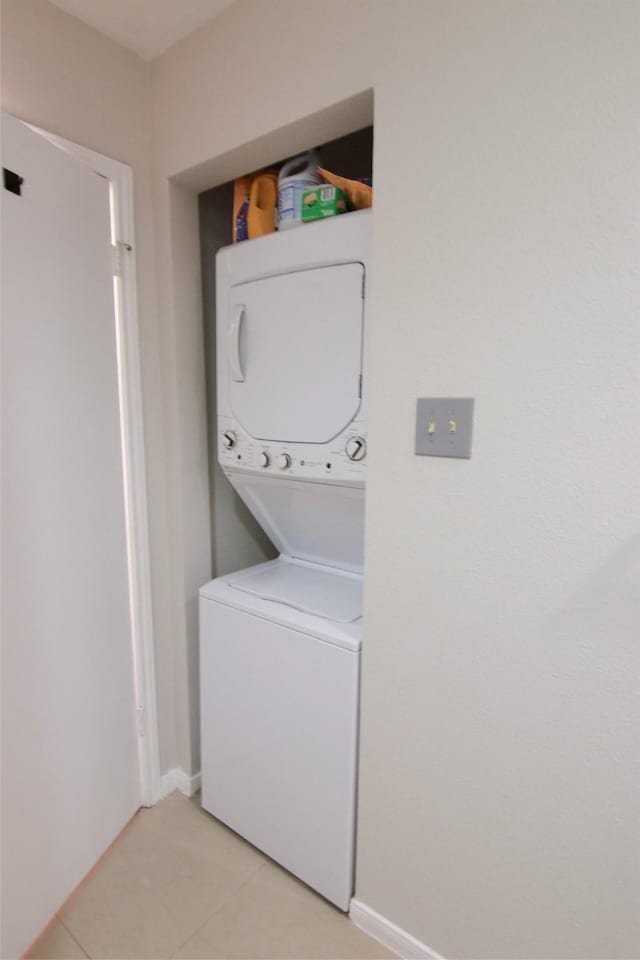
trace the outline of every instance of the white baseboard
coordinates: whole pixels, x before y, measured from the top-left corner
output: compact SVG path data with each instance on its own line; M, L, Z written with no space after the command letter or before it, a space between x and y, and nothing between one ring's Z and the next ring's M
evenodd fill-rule
M173 768L166 772L161 778L162 792L162 797L166 797L171 793L177 790L187 797L191 797L200 789L201 783L201 777L200 772L191 776L180 768Z
M445 960L442 956L390 921L356 899L351 899L349 915L352 921L361 929L404 960Z

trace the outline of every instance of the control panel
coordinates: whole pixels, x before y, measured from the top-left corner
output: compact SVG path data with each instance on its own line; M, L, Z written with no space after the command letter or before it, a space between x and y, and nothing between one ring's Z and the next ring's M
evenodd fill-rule
M285 443L276 441L262 441L248 435L232 418L220 417L218 424L218 459L222 467L261 472L300 479L363 482L365 478L367 453L366 422L353 421L347 430L326 444Z

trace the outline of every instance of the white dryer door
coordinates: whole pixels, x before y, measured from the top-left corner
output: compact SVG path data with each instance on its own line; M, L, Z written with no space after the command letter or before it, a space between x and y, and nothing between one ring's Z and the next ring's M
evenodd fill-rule
M354 418L360 406L363 326L363 266L359 262L293 272L237 285L231 289L227 344L229 367L230 403L234 415L252 437L269 441L325 443L340 433Z

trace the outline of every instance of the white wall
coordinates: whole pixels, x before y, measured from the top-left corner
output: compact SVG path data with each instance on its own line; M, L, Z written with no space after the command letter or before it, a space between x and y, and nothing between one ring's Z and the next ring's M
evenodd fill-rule
M2 0L2 108L13 115L132 166L134 174L136 249L138 276L144 411L149 494L159 719L163 770L176 766L176 742L174 700L174 648L171 629L170 562L163 404L156 303L156 289L152 199L150 174L151 114L150 65L44 0Z
M638 474L638 221L637 54L640 8L633 2L477 2L241 0L154 64L155 168L162 317L167 342L183 345L164 373L176 454L174 535L184 564L173 597L177 614L188 607L208 564L204 400L199 303L185 253L196 230L195 199L184 184L203 189L255 165L339 133L333 113L315 138L301 119L372 87L375 95L375 271L372 300L370 465L366 541L366 600L357 897L448 957L629 957L640 953L636 903L638 888L637 666ZM469 463L413 457L414 399L422 394L476 396L475 450ZM193 660L196 634L182 615L176 650L183 684L177 692L183 758L196 762ZM316 30L326 43L304 42Z

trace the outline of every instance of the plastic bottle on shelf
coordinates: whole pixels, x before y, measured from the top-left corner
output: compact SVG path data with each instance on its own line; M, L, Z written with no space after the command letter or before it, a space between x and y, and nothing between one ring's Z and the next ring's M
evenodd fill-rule
M321 182L321 177L318 170L320 160L316 150L311 150L286 162L280 170L278 181L278 230L284 230L301 224L302 194L305 189L315 186Z

